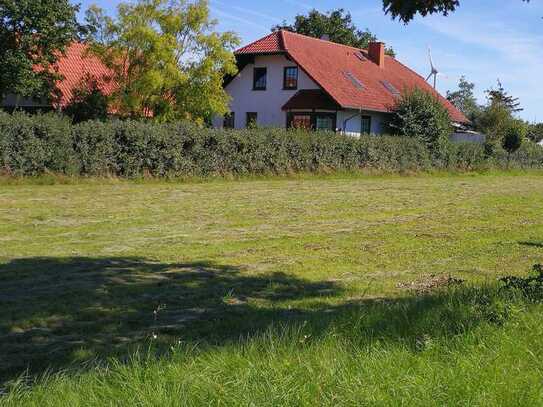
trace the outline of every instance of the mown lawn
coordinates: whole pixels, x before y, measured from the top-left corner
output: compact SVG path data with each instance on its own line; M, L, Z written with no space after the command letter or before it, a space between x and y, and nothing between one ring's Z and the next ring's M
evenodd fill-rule
M38 185L32 182L0 183L0 382L5 394L0 403L34 405L340 405L543 405L543 306L497 288L497 276L526 275L534 264L543 262L543 177L542 173L398 177L338 176L194 183L85 181L69 185ZM465 280L463 285L417 292L405 287L445 281L449 276Z

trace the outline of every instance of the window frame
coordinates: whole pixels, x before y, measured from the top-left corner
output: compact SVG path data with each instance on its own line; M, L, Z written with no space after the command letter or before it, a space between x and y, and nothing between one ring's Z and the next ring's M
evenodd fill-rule
M253 91L265 91L267 88L267 67L254 67L253 72ZM257 72L259 71L264 72L264 85L262 86L257 86L257 81L263 77L260 77L257 80Z
M258 112L246 112L246 119L245 128L251 128L250 126L251 120L254 124L254 126L257 126L258 124Z
M283 77L283 90L297 90L298 88L299 74L299 70L298 66L286 66L285 68L284 66ZM296 82L295 86L290 86L292 87L287 86L287 71L291 69L295 69L296 71L296 79L295 77Z
M235 112L230 112L226 114L225 113L223 120L223 128L226 129L235 129Z
M331 118L333 127L329 131L337 132L337 113L331 112L326 112L304 111L289 111L287 114L287 121L286 128L288 129L293 128L292 123L295 115L306 116L310 117L311 126L310 131L317 131L316 124L317 120L317 116L325 116Z
M371 134L371 131L372 119L371 115L361 115L361 122L360 134L363 135L367 135ZM364 131L363 126L364 120L367 120L368 122L368 132L366 132Z

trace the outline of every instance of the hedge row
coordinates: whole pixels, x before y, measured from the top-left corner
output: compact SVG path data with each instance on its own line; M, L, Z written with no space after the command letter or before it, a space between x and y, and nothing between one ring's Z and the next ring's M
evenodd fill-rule
M160 124L132 121L86 122L74 126L64 117L52 114L30 116L22 113L0 113L0 172L15 175L38 175L48 171L73 175L137 177L146 174L157 176L209 176L231 174L282 174L301 171L353 170L365 168L383 171L426 170L433 168L449 168L468 169L509 165L525 167L543 167L543 149L528 144L508 160L506 152L498 151L489 157L482 146L474 144L451 145L446 155L438 158L431 156L425 146L413 139L386 136L354 138L330 133L314 133L273 129L261 129L238 131L203 129L186 123Z

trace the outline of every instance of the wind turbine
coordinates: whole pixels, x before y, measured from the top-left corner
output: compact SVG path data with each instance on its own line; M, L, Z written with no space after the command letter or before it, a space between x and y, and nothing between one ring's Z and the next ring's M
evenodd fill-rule
M437 83L437 77L438 75L442 76L446 76L439 72L439 71L435 66L433 60L430 47L428 45L428 52L431 70L431 72L426 79L427 83L429 81L432 76L433 76L433 86L435 90Z

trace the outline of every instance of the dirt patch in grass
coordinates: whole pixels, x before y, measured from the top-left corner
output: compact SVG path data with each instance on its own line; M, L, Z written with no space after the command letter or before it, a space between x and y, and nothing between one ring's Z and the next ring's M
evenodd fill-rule
M461 279L453 277L449 275L431 275L431 276L413 281L407 282L398 283L396 288L407 290L414 292L418 294L426 294L439 289L445 289L461 285L465 283L465 281Z

